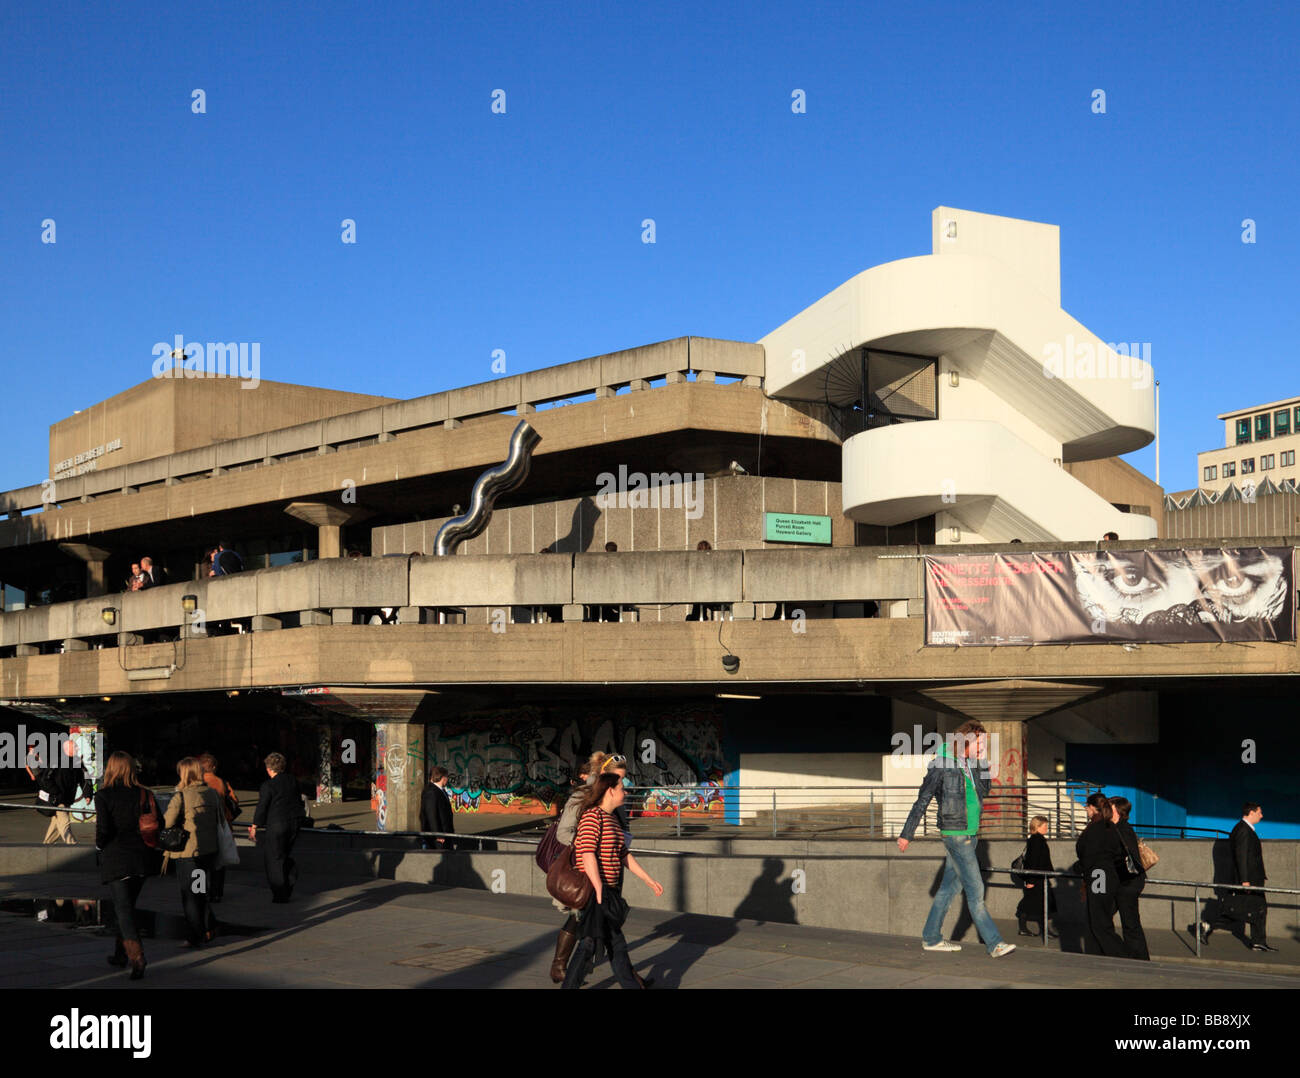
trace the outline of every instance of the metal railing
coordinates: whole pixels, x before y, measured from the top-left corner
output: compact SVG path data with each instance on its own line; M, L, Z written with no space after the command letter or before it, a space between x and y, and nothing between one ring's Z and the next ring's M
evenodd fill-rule
M1200 928L1203 918L1200 911L1200 893L1202 889L1236 891L1250 893L1300 895L1300 889L1195 881L1169 880L1146 876L1145 883L1162 886L1192 888L1193 932L1195 939L1195 956L1201 958L1202 935ZM1016 876L1034 876L1078 880L1082 882L1085 877L1077 873L1057 871L986 867L981 872L1005 874ZM1049 912L1049 888L1043 887L1043 914L1042 927L1043 947L1048 946L1047 928ZM1176 932L1176 923L1170 927ZM1158 897L1140 895L1139 899L1143 897Z
M870 837L897 838L918 796L918 783L904 785L854 786L822 786L692 785L635 787L628 789L628 809L640 817L668 817L674 819L676 835L683 838L682 819L704 819L746 828L769 830L774 838L783 830L807 833L867 832ZM1087 781L1052 782L1032 780L1023 786L994 786L982 804L981 834L1023 838L1030 818L1039 814L1049 818L1049 835L1055 838L1073 837L1087 822L1084 801L1101 786ZM938 833L937 798L926 810L917 833L924 836Z

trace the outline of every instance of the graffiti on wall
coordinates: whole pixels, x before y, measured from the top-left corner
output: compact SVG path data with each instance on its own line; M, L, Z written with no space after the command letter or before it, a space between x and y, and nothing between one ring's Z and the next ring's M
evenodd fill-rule
M377 819L377 830L382 831L386 830L387 810L386 802L387 784L384 768L387 746L386 730L383 725L379 725L376 730L377 751L374 756L375 764L374 780L372 784L371 811L375 812Z
M479 712L428 727L429 759L450 771L448 790L456 812L548 812L576 775L579 762L598 749L626 756L629 776L634 786L654 788L645 797L645 813L674 813L679 799L685 812L721 812L725 763L722 747L721 719L709 708L687 706L656 709L621 709L613 716L570 709L525 708L506 712ZM684 794L667 787L703 786Z

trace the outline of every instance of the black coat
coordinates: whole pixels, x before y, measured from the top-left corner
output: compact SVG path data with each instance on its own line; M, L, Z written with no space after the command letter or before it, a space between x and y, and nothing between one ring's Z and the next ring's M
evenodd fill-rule
M70 806L78 799L78 794L83 791L87 799L93 795L93 784L82 766L68 766L68 759L64 757L60 766L42 769L35 773L38 789L49 790L52 796L50 800L43 804Z
M142 806L142 788L118 784L103 788L95 794L94 800L96 811L96 847L100 852L101 881L106 883L129 876L144 876L152 874L158 870L159 854L144 843L139 830L139 818Z
M430 783L425 789L422 796L420 816L420 830L425 831L451 833L455 831L453 815L449 797L441 787Z
M273 831L296 831L304 812L298 783L291 775L282 772L262 783L259 792L259 800L254 814L253 825Z
M1042 834L1034 833L1028 837L1023 868L1044 871L1053 871L1054 867L1052 862L1049 844L1046 838ZM1039 883L1046 879L1050 883L1050 879L1035 876L1026 878L1028 882Z
M1099 818L1089 823L1076 842L1076 850L1087 887L1091 890L1093 872L1099 868L1107 874L1107 893L1113 894L1120 875L1119 869L1123 859L1123 849L1119 835L1114 825Z
M1247 882L1253 886L1263 886L1267 879L1262 854L1262 844L1253 827L1243 819L1236 824L1230 835L1230 840L1233 856L1235 875L1234 883Z

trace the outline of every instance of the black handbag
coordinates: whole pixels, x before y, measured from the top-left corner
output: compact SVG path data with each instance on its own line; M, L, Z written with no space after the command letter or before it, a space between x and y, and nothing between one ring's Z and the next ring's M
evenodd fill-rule
M189 832L182 826L162 828L158 833L157 848L169 853L177 853L182 851L189 842Z
M1034 882L1019 874L1019 871L1025 869L1025 861L1027 854L1027 844L1020 854L1012 861L1011 866L1012 871L1010 879L1013 886L1023 887L1028 882Z

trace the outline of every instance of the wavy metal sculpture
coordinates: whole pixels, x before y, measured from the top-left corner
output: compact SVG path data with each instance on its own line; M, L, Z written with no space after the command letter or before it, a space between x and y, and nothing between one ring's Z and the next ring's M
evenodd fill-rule
M434 551L436 555L454 554L460 544L477 536L486 528L492 515L493 505L499 496L521 486L530 473L532 451L542 438L526 420L520 420L510 438L507 459L502 463L482 473L474 483L467 512L445 522L440 528L435 538Z

